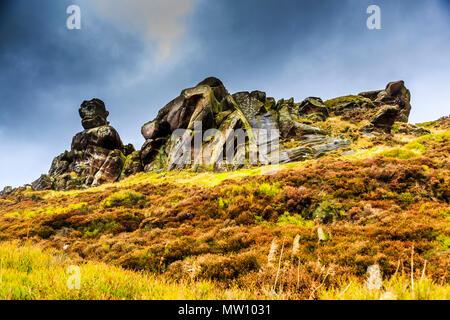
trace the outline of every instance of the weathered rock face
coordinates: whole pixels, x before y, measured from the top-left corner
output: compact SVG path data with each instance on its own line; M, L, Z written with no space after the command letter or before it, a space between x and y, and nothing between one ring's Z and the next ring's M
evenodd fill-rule
M195 87L183 90L179 96L170 102L163 108L159 112L156 119L143 125L141 132L146 140L141 150L141 161L147 171L154 169L160 169L164 167L170 157L174 161L178 160L176 156L173 152L165 152L170 143L169 139L172 133L178 129L193 129L196 122L201 123L204 130L212 128L216 126L216 116L223 111L220 104L217 99L225 97L228 93L220 80L213 78L207 78Z
M381 109L371 121L371 124L375 127L383 130L387 132L388 133L390 132L393 125L398 117L400 112L400 108L397 106L390 105L386 105Z
M370 99L374 106L379 107L377 113L371 121L375 128L378 128L385 131L390 132L391 129L394 122L408 122L411 109L410 100L410 92L405 86L403 81L397 81L395 82L391 82L387 85L385 90L359 93L359 95Z
M48 175L43 175L37 180L32 183L33 190L44 190L53 189L57 190L76 189L99 185L105 183L117 181L121 176L125 176L122 171L129 155L135 150L132 146L124 146L117 131L109 125L106 119L109 114L105 107L104 103L98 99L94 99L90 101L84 101L79 109L79 113L82 119L82 124L85 130L76 134L73 138L70 152L66 151L54 159L50 169ZM142 169L138 166L126 171L131 174Z
M390 133L395 123L397 129L419 135L424 133L418 129L406 124L411 109L410 94L403 81L390 82L384 90L370 91L324 101L317 97L310 97L299 103L295 102L293 98L276 101L261 91L229 93L219 79L210 77L191 88L186 89L160 110L156 118L142 126L141 132L145 140L141 150L135 151L132 145L124 146L117 132L107 121L109 113L101 100L95 99L83 102L79 110L84 130L74 136L70 151L66 151L54 159L48 174L42 176L31 185L34 190L54 189L59 190L83 188L116 181L142 171L170 170L188 168L195 170L232 170L246 166L291 162L319 157L351 145L351 139L341 132L333 132L326 124L329 119L338 117L355 125L362 123L362 132L367 135ZM405 127L397 124L405 122Z
M106 120L109 114L105 107L104 102L98 99L93 99L89 101L84 101L80 107L79 112L80 116L82 119L82 125L84 129L91 129L97 127L108 125L108 123Z
M192 88L183 90L181 94L160 110L156 119L145 124L142 128L142 133L146 141L141 150L141 160L145 171L158 170L169 170L186 168L216 170L232 170L249 164L242 159L250 159L254 153L260 154L261 148L269 148L270 152L266 153L264 157L257 156L257 161L250 164L257 165L270 163L276 153L280 163L322 156L330 152L349 146L352 142L347 137L328 132L318 127L314 123L326 121L329 117L342 116L352 118L357 114L362 120L373 120L371 130L379 129L388 132L395 121L407 120L410 108L409 101L409 93L402 81L390 83L384 90L363 93L359 95L324 102L319 98L311 97L295 104L294 99L282 99L277 102L262 91L244 92L229 94L219 79L208 78ZM200 135L202 139L199 147L195 145L195 133L189 130L184 131L178 136L172 134L178 129L194 129L195 123L201 123ZM241 129L245 131L245 139L234 144L230 147L225 143L231 139L238 140L233 132ZM383 110L398 110L395 112L386 112L377 116ZM266 135L261 135L261 131L265 131Z
M306 99L298 106L298 116L305 117L312 120L324 121L329 115L329 111L327 107L320 98L311 97Z

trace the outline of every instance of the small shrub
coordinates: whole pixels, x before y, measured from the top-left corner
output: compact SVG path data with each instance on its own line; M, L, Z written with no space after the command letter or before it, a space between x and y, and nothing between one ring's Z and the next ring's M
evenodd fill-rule
M112 233L116 233L121 227L121 225L116 221L102 222L104 221L94 221L87 227L82 228L81 230L84 234L85 239L86 238L96 238L100 236L102 234Z
M335 220L341 216L346 215L344 214L346 213L341 210L342 206L338 203L336 203L328 201L324 201L319 204L319 205L315 210L313 215L315 219L319 220L323 223L327 223L331 222Z
M401 193L398 197L398 199L403 205L408 206L415 202L413 195L410 193Z
M242 213L235 219L236 223L240 224L241 225L250 225L254 223L255 222L255 218L254 217L250 212L246 211Z
M412 158L417 157L417 154L411 151L402 149L400 148L395 148L381 153L379 154L385 157L401 159L408 159Z
M259 187L259 192L262 194L270 196L273 196L281 192L280 185L280 183L268 184L270 183L262 183Z
M445 235L441 235L437 237L437 239L446 250L450 249L450 237L444 236Z
M214 255L208 255L200 265L201 269L200 276L203 278L215 280L221 280L234 279L241 275L247 274L248 272L258 270L260 266L257 258L254 254L250 253L246 253L230 257L221 257Z
M277 223L280 225L297 225L297 226L310 228L314 227L314 222L312 221L305 220L302 216L298 214L290 215L289 212L284 212L284 214L279 217Z
M406 149L410 150L414 150L422 153L422 152L426 151L426 147L422 144L416 140L411 142L406 145L405 146Z
M136 192L132 190L122 190L112 194L103 201L103 206L107 208L118 207L124 206L127 207L143 206L146 202L146 198L143 194Z

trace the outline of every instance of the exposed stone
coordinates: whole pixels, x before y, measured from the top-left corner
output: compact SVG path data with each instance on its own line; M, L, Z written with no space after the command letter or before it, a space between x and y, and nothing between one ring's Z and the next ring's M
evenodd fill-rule
M59 175L55 176L53 180L54 180L52 188L56 190L61 190L78 189L82 188L83 184L83 179L82 179L77 176L70 173L66 173Z
M48 190L52 189L53 185L53 179L48 175L43 174L38 179L31 183L33 190Z
M12 193L13 192L13 188L10 186L5 186L1 192L0 190L0 196L8 195Z
M136 151L133 145L132 144L128 144L124 146L123 145L122 152L125 157L127 157Z
M293 98L286 100L281 98L278 102L261 91L243 91L229 95L221 81L214 78L207 78L195 87L183 90L181 94L162 108L155 119L142 126L142 133L146 141L141 149L140 158L145 171L154 170L170 170L190 167L197 171L200 167L215 170L232 170L243 166L242 161L263 148L273 149L268 155L258 158L257 163L262 164L269 162L278 151L279 162L297 161L313 157L318 157L339 149L348 147L352 141L346 137L337 136L314 125L325 120L331 116L340 116L351 121L372 120L371 124L365 128L367 134L376 129L389 132L394 122L407 120L409 113L409 92L402 81L389 83L385 90L363 92L356 96L347 96L334 99L328 105L319 98L309 97L297 105ZM201 123L201 150L192 149L194 138L192 130L195 123ZM230 131L245 130L245 140L229 146L227 141L236 140L236 135ZM276 136L260 135L261 130L280 132ZM171 134L178 129L189 129L176 137ZM294 147L282 141L295 140ZM207 129L214 129L211 134L204 136ZM232 158L228 159L228 150L232 154Z
M328 143L326 143L313 146L311 148L314 152L316 157L319 157L324 155L329 152L337 150L347 146L351 145L351 141L349 139L337 138L328 138L326 142Z
M379 94L383 90L375 90L373 91L368 91L359 93L358 95L369 99L371 100L375 100Z
M393 106L387 105L382 108L380 112L370 121L373 126L378 129L380 129L386 132L386 133L390 133L392 127L398 116L400 112L400 108L397 106Z
M395 116L395 121L402 122L408 122L409 117L411 108L410 101L410 92L405 86L403 81L398 81L394 82L391 82L387 85L385 90L380 92L374 102L384 105L394 105L398 107L398 112Z
M89 101L84 101L81 105L79 111L80 116L82 119L82 125L84 129L89 129L106 125L108 125L108 122L106 120L109 114L109 113L106 109L104 102L98 99L93 99Z
M370 113L375 107L374 103L370 99L366 98L358 98L353 100L337 104L333 109L333 114L336 116L346 116L345 119L351 119L353 115L359 115L357 114L363 115L366 113Z
M122 177L125 177L133 175L143 171L143 167L141 161L141 156L140 151L134 151L134 152L128 155L125 161L122 172Z
M351 140L344 133L353 138L347 127L337 132L324 121L331 117L351 122L355 126L370 121L370 124L361 129L366 136L377 135L376 129L389 133L396 121L395 132L418 135L429 133L426 129L406 124L410 110L410 94L403 81L391 82L382 90L363 92L356 96L352 95L336 98L323 102L320 98L310 97L297 104L293 98L276 100L261 91L244 91L230 94L218 78L209 77L191 88L182 90L179 96L172 100L159 111L155 119L144 124L140 130L145 140L141 149L136 151L132 145L123 145L118 132L106 122L109 114L102 100L96 99L83 102L79 110L84 130L74 136L70 151L66 151L54 159L48 174L42 176L31 185L36 190L52 189L61 190L83 188L116 181L142 171L157 171L190 168L194 170L233 170L246 166L270 164L275 160L283 163L319 157L351 145Z
M50 169L48 175L42 175L39 179L32 183L33 190L44 190L53 189L57 190L78 189L116 181L120 178L126 177L128 173L133 174L142 167L134 162L137 160L133 158L133 164L125 171L123 171L127 156L131 155L135 150L131 144L124 146L117 131L109 125L106 119L109 114L105 107L104 103L98 99L94 99L89 101L84 101L79 109L79 113L82 119L82 124L85 130L77 134L73 137L70 152L66 151L54 159Z
M111 150L118 149L123 150L123 145L118 133L113 127L109 126L102 126L99 127L88 129L75 135L72 141L72 150L85 150L89 146L96 146L107 149Z
M54 176L59 175L67 171L70 164L72 160L69 152L65 150L65 152L58 156L54 158L49 173L50 176Z
M238 107L242 112L247 119L249 121L255 118L262 110L263 114L266 111L264 107L265 105L266 93L259 91L255 91L250 93L248 92L241 92L233 94L232 96Z
M298 117L304 117L309 118L315 120L324 121L329 115L329 111L325 104L323 103L322 99L314 97L310 97L302 101L298 108Z
M409 135L420 136L431 134L431 131L425 128L410 124L406 123L398 122L392 126L392 131L393 133L397 133Z
M375 264L376 265L370 265L367 269L368 279L367 277L366 283L366 287L370 290L380 290L382 287L382 278L381 271L379 266Z
M214 94L216 100L220 102L228 95L228 92L221 81L218 79L214 77L209 77L199 83L196 87L205 85L210 87L213 90Z
M110 151L106 159L101 167L97 172L92 183L93 187L101 184L114 182L118 180L122 171L123 166L125 162L121 150L117 149Z

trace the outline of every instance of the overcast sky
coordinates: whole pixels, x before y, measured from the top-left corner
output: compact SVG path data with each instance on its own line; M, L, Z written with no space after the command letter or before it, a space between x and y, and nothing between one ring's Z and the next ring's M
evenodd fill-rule
M182 89L192 86L209 76L220 77L230 92L260 90L277 99L294 97L297 102L309 96L318 96L326 99L347 94L384 88L388 82L403 79L412 94L411 123L434 120L449 113L450 89L450 0L413 1L409 0L309 0L97 0L0 0L0 187L7 185L18 186L32 181L48 171L52 158L70 148L71 138L82 129L77 110L82 101L96 97L104 100L110 113L109 121L119 132L124 143L133 143L138 150L144 141L140 134L142 124L154 118L158 110L179 94ZM367 7L372 4L380 5L382 30L370 30L366 27ZM68 30L66 7L76 3L81 9L81 30Z

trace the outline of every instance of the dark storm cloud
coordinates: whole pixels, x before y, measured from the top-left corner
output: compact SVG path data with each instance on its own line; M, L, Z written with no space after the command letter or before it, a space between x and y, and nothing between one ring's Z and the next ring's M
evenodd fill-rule
M0 0L0 143L4 157L0 159L0 185L25 183L47 171L52 158L69 147L71 136L81 129L77 109L82 100L97 97L105 101L110 111L110 121L118 130L124 142L133 142L138 149L143 142L139 127L155 116L158 110L187 87L192 86L208 76L216 76L222 79L230 92L260 89L277 98L294 96L297 101L309 96L331 97L366 90L383 88L388 81L403 79L412 92L413 101L412 122L431 120L447 113L450 96L448 77L450 66L450 7L447 0L414 1L406 0L318 0L314 1L264 0L186 0L170 0L170 6L181 6L165 14L167 0L130 1L120 0L78 0L10 1ZM66 6L76 3L82 7L82 30L72 31L66 29ZM382 30L369 31L366 27L367 7L372 4L380 5L382 12ZM167 57L160 61L155 58L161 47ZM99 5L113 5L118 7L106 8Z
M194 32L201 41L202 54L200 59L208 60L200 69L210 71L212 64L217 71L233 81L229 85L241 87L243 83L248 85L262 83L275 84L277 78L285 80L288 74L291 81L284 81L285 85L313 83L317 86L324 83L320 79L331 77L333 81L359 80L364 85L371 82L369 78L380 78L379 86L392 79L383 79L390 73L392 77L401 76L405 69L413 70L427 58L445 60L445 55L432 51L431 45L441 49L448 49L445 40L449 39L450 32L444 32L449 23L443 23L426 9L437 7L436 1L373 1L355 0L350 1L248 1L204 2L194 27ZM367 8L371 4L378 4L382 11L382 30L371 31L366 28ZM292 95L300 94L307 95L309 87L304 87L305 92L291 92ZM436 35L440 36L437 42L432 40ZM349 83L348 88L359 88Z
M142 42L129 33L120 31L112 25L100 20L88 28L83 26L82 30L71 31L66 28L66 9L73 1L17 1L6 2L7 15L0 21L0 37L1 41L0 54L0 84L1 118L0 127L4 130L11 128L21 128L23 133L42 133L42 124L34 126L36 118L43 117L46 121L56 123L62 129L64 117L72 116L62 104L75 98L75 106L80 104L80 100L86 97L81 93L93 85L99 90L106 85L123 70L133 69L140 54L144 51ZM84 22L91 23L89 11L82 12Z
M283 57L290 55L294 47L300 42L304 47L302 52L297 53L307 53L311 44L317 39L321 39L324 35L324 30L330 32L340 18L338 13L343 10L342 5L346 1L290 1L286 0L274 1L267 0L257 1L217 1L203 2L199 9L199 18L195 20L193 31L198 38L202 39L202 46L205 59L211 57L213 63L220 69L227 70L230 66L237 70L252 72L259 70L263 67L270 66L275 69L279 67Z
M327 98L370 89L382 88L390 81L403 79L412 92L413 110L410 121L416 122L434 119L448 112L448 108L445 104L449 99L447 75L450 68L450 28L449 7L442 1L433 0L429 1L387 0L383 1L348 0L342 1L206 1L199 6L192 31L196 38L200 39L198 45L201 49L197 58L198 67L194 69L197 74L207 75L213 70L224 79L229 89L234 90L264 89L277 98L294 96L298 100L310 96L319 96ZM382 30L367 30L366 21L369 16L366 11L370 4L377 4L381 7Z
M45 1L2 0L0 10L0 146L2 150L0 184L21 184L28 182L47 171L52 158L69 147L71 136L81 129L77 109L82 101L101 94L124 70L132 72L146 50L144 42L125 28L119 29L113 24L97 18L92 10L82 11L82 30L69 31L66 27L66 8L77 1Z

